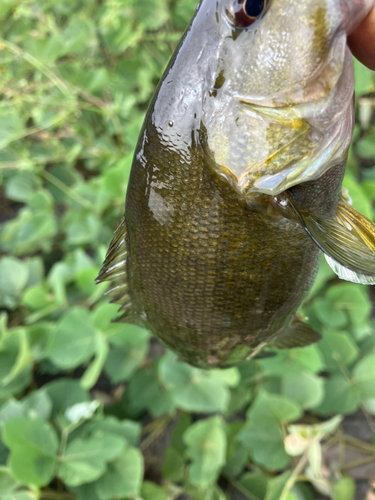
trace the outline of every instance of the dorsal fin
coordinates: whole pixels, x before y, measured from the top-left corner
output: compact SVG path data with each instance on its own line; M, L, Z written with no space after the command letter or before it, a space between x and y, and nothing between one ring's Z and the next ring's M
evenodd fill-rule
M108 250L102 267L96 280L95 279L96 284L106 281L113 280L118 277L126 274L126 261L127 257L126 236L126 229L125 218L123 217L117 227L115 233Z
M117 321L131 322L132 310L131 300L128 292L127 273L126 265L127 259L126 232L126 228L125 217L123 216L116 229L115 233L108 250L102 267L96 280L96 284L110 280L112 287L103 295L112 297L110 303L116 303L121 306L119 310L123 314L114 320Z

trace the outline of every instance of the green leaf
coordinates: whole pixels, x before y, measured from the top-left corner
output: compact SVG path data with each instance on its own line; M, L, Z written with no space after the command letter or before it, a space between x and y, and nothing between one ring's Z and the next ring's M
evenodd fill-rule
M309 294L309 298L315 297L320 290L326 285L327 281L335 277L335 274L328 264L323 254L321 256L319 268L317 276L311 289Z
M54 303L54 299L49 292L45 285L36 285L32 287L29 287L22 297L22 303L27 307L31 309L42 309Z
M0 351L0 400L20 391L29 383L31 368L31 357L27 339L26 333L24 328L15 328L8 331L4 327Z
M15 478L24 484L30 484L41 487L48 484L51 480L54 474L54 470L56 463L56 456L58 449L58 442L56 434L53 428L46 422L40 418L29 418L21 417L6 421L3 430L3 440L10 450L10 456L9 465Z
M46 420L50 418L52 410L52 402L46 391L44 389L40 389L32 392L21 401L24 416L34 417L36 416Z
M366 288L361 285L347 283L349 284L337 285L333 286L327 291L327 300L332 303L332 307L336 310L346 311L349 315L351 320L354 325L361 325L367 320L371 311L372 307Z
M98 274L98 270L95 266L91 268L82 269L77 273L76 280L76 284L85 294L90 295L94 293L96 289L95 280Z
M268 477L263 473L259 471L252 472L248 472L242 475L239 481L242 487L249 492L251 496L250 498L254 498L254 500L263 500L266 494L268 481Z
M0 412L0 423L1 423L16 417L26 416L25 413L24 408L21 402L18 401L13 399L10 399L1 407Z
M231 477L238 477L242 473L246 466L248 462L248 452L242 444L242 443L238 441L238 436L240 431L243 427L243 422L234 422L226 425L227 443L227 454L226 463L224 469L224 475Z
M116 347L110 350L104 367L106 372L110 378L112 382L117 383L129 379L143 362L146 356L149 346L148 335L144 330L138 329L143 333L137 336L132 333L133 328L129 328L126 332L119 333L110 338L110 342L116 342Z
M336 371L343 367L348 365L354 361L357 358L359 351L356 345L352 339L346 332L333 332L324 332L323 338L319 343L319 347L324 357L325 363L328 370Z
M172 447L183 455L185 454L185 445L184 441L183 436L185 432L189 427L192 423L192 418L190 414L184 413L179 419L176 424L173 430L170 443Z
M341 328L347 325L348 319L346 313L340 309L337 309L337 307L325 298L326 299L322 299L318 298L314 302L312 306L314 312L323 325L325 325L331 328Z
M141 23L145 25L146 28L152 30L156 30L162 27L164 23L168 20L169 16L168 8L166 0L150 0L148 4L141 2L135 2L134 8L137 15Z
M245 425L239 436L239 439L250 452L255 462L269 470L276 470L284 468L288 464L290 459L285 450L282 431L279 426L266 424L256 424L250 423Z
M50 208L40 208L37 210L27 207L19 211L18 217L9 221L4 224L1 232L0 247L17 255L21 254L34 252L40 250L47 252L51 251L52 243L52 238L57 234L57 222L55 217ZM29 200L30 207L34 195L32 195Z
M83 244L88 244L93 241L95 241L98 237L101 227L100 221L96 215L88 212L78 212L73 210L69 212L66 212L63 223L66 234L66 243L73 246Z
M13 477L9 468L5 467L0 467L0 499L2 500L2 495L14 493L16 489L20 486L20 483Z
M363 399L362 403L364 407L370 414L375 415L375 398L371 398L367 399Z
M90 400L89 394L87 391L80 387L79 382L74 380L60 379L45 385L44 388L52 402L52 417L55 418L59 413L63 414L68 408L78 403L86 402Z
M345 476L338 482L333 486L333 500L354 500L355 496L356 488L355 481L351 477Z
M183 437L184 441L187 446L187 455L191 458L192 463L189 467L189 477L192 484L204 488L215 482L219 474L221 467L225 464L226 446L226 435L224 429L222 417L216 416L196 423L189 427L185 432Z
M248 418L255 424L264 426L269 425L271 426L276 425L280 422L289 422L297 419L302 415L301 407L295 402L283 396L274 394L270 394L263 390L260 390L254 402L247 413Z
M11 138L21 133L24 127L23 121L17 113L15 109L9 111L3 108L0 113L0 149L7 145L8 141L13 139Z
M375 146L374 139L373 135L370 135L359 140L356 146L358 155L363 158L368 159L373 159L375 156Z
M237 387L241 379L240 373L238 369L234 367L227 369L214 369L210 370L210 375L215 379L220 382L224 385L232 388Z
M118 420L114 417L107 416L103 420L98 418L87 422L84 427L82 433L82 438L97 432L102 432L106 434L111 433L109 434L118 435L122 439L126 440L127 443L133 446L137 445L140 438L141 430L141 426L139 423L128 420Z
M25 370L29 370L31 366L32 362L32 357L27 335L26 330L22 328L13 331L13 336L17 336L18 350L17 356L11 370L3 381L4 384L7 385L12 381L22 374Z
M371 219L372 219L372 205L371 200L366 195L365 191L355 178L351 172L347 170L344 177L343 184L348 190L350 198L352 199L353 205L360 213ZM359 147L359 144L356 146Z
M98 495L95 488L96 484L95 481L94 483L90 483L81 485L82 486L74 487L70 486L68 490L76 494L77 498L77 500L101 500Z
M90 46L95 45L95 28L92 23L91 19L83 18L72 18L63 32L62 36L64 43L64 54L69 54L82 52L87 50Z
M344 377L341 373L337 373L328 380L325 385L325 396L321 405L314 410L320 414L327 415L337 413L346 414L354 412L357 408L360 402L360 393L358 387L351 381Z
M148 481L145 481L142 485L141 492L141 496L143 500L169 500L169 496L167 494L162 488Z
M70 486L78 486L82 484L94 481L104 474L107 463L117 457L123 450L126 442L117 436L100 432L86 439L75 439L68 445L58 470L59 477L63 479L66 484Z
M137 372L132 378L129 384L128 396L131 407L136 412L142 411L146 409L149 410L154 417L158 417L164 414L170 414L174 412L176 408L176 406L169 391L166 391L159 381L156 374L152 371L143 369Z
M324 395L324 383L322 378L306 371L302 371L297 375L287 375L283 378L282 376L281 389L282 394L290 400L292 400L299 404L302 408L307 409L315 408L317 406L322 402Z
M163 477L168 480L175 482L179 482L183 479L184 475L184 468L185 462L184 458L181 453L173 447L169 447L165 452L163 457L162 468Z
M14 363L11 369L7 375L2 381L2 384L7 385L14 380L27 369L31 366L32 358L26 330L22 328L18 328L10 332L13 338L13 342L16 342L18 350Z
M88 360L95 352L95 331L92 324L89 312L85 309L81 307L74 307L65 314L58 324L54 338L48 354L49 359L58 367L66 370L74 368Z
M27 265L23 262L12 257L2 257L0 260L0 274L1 278L0 283L0 305L9 309L15 309L23 289L27 284L29 273Z
M279 351L276 356L271 358L260 360L259 362L265 374L272 375L284 376L289 375L297 375L302 371L316 373L320 372L324 367L323 358L317 346L313 345L307 347L288 350Z
M184 363L177 361L172 353L168 353L159 363L159 375L161 380L164 384L171 392L175 404L180 408L187 411L205 412L224 411L227 407L229 400L229 391L225 385L209 372L192 367Z
M364 398L375 398L375 354L370 354L365 357L356 365L354 369L353 374L354 379Z
M281 495L285 486L291 475L291 472L286 472L281 475L269 481L266 495L264 500L280 500ZM295 496L291 494L284 500L297 500Z
M192 18L196 9L197 5L195 0L178 0L174 5L172 13L172 18L174 23L181 29L185 29L185 28Z
M29 198L34 191L40 187L40 182L38 182L38 179L34 173L29 171L21 171L14 174L6 184L6 194L8 198L16 201L23 202L27 202Z
M0 8L0 19L4 19L10 10L16 6L17 4L16 0L6 0L6 1L1 3Z
M32 357L36 363L42 360L46 357L50 347L54 334L54 325L51 323L39 323L28 327L28 336Z
M141 452L137 449L132 447L128 447L113 461L108 464L107 470L103 476L95 483L95 489L100 500L111 500L115 498L120 498L139 495L143 476L143 458Z
M353 57L354 66L356 75L355 82L355 91L357 95L361 95L370 92L374 90L374 87L372 77L372 72L355 58Z

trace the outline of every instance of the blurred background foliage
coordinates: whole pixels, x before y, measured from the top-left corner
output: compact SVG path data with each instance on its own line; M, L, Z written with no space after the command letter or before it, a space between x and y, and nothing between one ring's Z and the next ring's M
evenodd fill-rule
M111 323L117 308L101 297L107 286L93 283L123 208L132 155L147 106L171 54L196 7L196 0L1 0L0 7L0 263L0 427L0 500L60 499L95 500L183 500L311 500L324 495L335 500L354 500L356 487L350 471L357 465L374 464L375 366L375 339L370 288L337 280L323 260L313 291L301 311L324 337L318 345L278 353L276 357L243 364L236 368L206 372L181 363L139 327ZM374 219L375 167L375 75L356 62L357 122L345 180L356 209ZM359 411L370 438L365 441L346 433L344 416ZM358 454L348 463L348 449Z

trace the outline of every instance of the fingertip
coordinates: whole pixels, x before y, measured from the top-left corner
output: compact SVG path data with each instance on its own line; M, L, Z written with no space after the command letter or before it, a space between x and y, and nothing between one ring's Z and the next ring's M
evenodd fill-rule
M375 7L361 23L348 37L348 44L353 54L359 61L370 69L375 71Z

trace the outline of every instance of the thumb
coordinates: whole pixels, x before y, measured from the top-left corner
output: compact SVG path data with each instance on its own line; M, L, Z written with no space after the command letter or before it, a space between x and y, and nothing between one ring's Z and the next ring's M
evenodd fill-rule
M375 7L361 23L348 37L348 44L354 56L365 65L372 70L375 70Z

